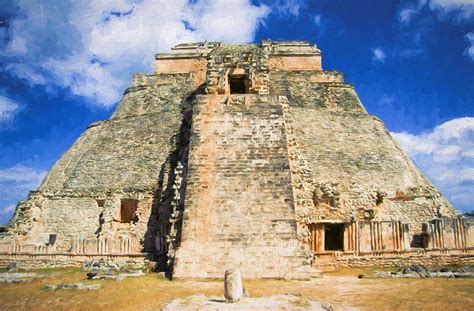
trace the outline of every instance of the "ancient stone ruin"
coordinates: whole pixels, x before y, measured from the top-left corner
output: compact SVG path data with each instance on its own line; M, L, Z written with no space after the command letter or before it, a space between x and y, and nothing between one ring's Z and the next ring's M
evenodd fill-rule
M157 54L153 75L134 75L134 85L127 89L118 107L109 120L93 123L53 167L37 191L31 192L28 199L21 201L0 240L1 259L77 262L102 258L110 260L153 260L176 277L221 277L227 267L239 267L245 277L291 277L308 267L326 264L385 264L417 260L451 263L473 261L474 221L462 217L419 171L377 118L367 114L353 87L345 82L341 73L322 70L320 50L306 42L275 42L266 40L259 44L233 45L212 42L177 45L170 54Z

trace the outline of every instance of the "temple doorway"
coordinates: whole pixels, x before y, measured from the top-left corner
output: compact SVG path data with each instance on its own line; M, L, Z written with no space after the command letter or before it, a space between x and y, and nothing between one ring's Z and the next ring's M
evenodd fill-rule
M324 245L325 251L342 251L344 247L344 224L325 224L324 233Z
M229 80L230 94L244 94L248 93L249 86L248 80L246 75L229 75L228 80Z

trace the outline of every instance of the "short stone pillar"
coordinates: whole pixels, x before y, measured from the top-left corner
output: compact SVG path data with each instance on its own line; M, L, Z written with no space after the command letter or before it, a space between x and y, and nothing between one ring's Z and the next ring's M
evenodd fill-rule
M224 296L227 301L231 303L239 301L242 298L244 290L243 289L241 275L239 269L235 268L233 269L229 269L225 271L224 286Z

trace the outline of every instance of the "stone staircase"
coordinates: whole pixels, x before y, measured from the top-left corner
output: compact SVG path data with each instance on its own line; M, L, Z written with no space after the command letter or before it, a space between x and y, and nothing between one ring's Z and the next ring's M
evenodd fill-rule
M193 126L188 170L187 189L181 245L176 254L173 275L178 278L209 277L222 277L225 269L239 265L244 277L293 277L303 266L304 257L298 246L293 196L288 158L287 140L283 115L283 107L276 96L246 95L215 95L199 96L194 106Z

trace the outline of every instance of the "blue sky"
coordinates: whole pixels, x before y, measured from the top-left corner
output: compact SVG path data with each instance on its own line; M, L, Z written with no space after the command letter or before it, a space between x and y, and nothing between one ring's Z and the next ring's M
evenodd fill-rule
M236 43L258 42L265 38L277 40L307 40L317 44L323 53L323 68L343 72L347 81L353 83L369 113L379 117L417 164L459 210L469 211L474 209L474 0L416 0L412 1L366 0L296 0L268 1L227 0L219 1L202 0L132 1L123 0L83 1L52 1L0 0L0 223L5 223L11 216L17 202L38 186L44 176L61 154L66 151L90 123L110 116L134 72L151 72L151 64L155 53L168 51L175 44L202 40Z

